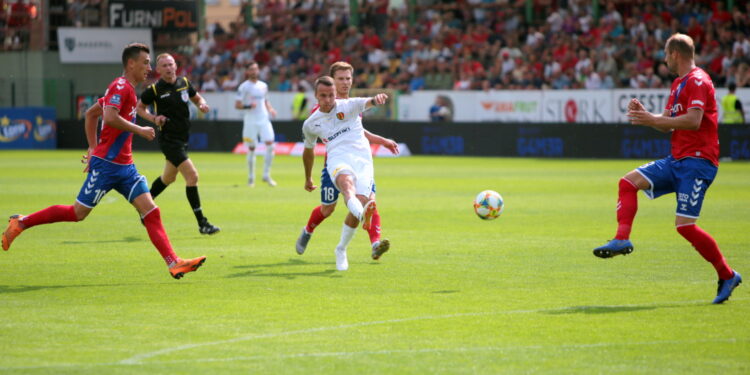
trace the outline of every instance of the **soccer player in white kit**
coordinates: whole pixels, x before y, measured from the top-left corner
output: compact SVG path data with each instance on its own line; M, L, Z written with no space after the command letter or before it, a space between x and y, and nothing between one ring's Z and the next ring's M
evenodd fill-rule
M368 230L375 207L374 195L372 189L374 178L374 171L371 150L359 117L364 111L376 105L384 105L389 96L382 93L373 97L365 98L336 99L336 92L333 79L327 75L317 79L314 86L316 98L320 107L303 124L303 131L305 147L303 153L303 162L305 170L305 190L310 191L316 189L311 176L314 162L314 149L317 138L325 144L328 157L327 169L336 187L344 196L349 212L342 229L341 239L335 250L337 270L343 271L348 269L346 249L356 231L359 222L363 222L363 228Z
M266 145L266 152L264 158L263 180L271 186L276 186L276 182L272 179L270 174L275 148L275 137L270 117L276 117L276 112L267 99L268 85L264 82L259 80L259 65L255 62L250 62L246 70L247 79L238 88L235 104L235 108L244 111L243 126L243 141L248 149L247 158L249 173L248 186L254 187L255 179L255 150L258 139Z

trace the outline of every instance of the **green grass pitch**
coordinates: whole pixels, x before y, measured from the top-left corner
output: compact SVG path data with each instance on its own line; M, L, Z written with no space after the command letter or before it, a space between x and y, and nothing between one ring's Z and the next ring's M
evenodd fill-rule
M132 207L117 192L110 192L84 222L45 225L26 230L0 258L0 373L49 374L434 374L561 373L748 374L750 363L750 163L724 163L707 196L699 224L716 238L731 266L745 275L746 281L724 305L710 305L716 291L716 273L674 229L674 194L650 201L641 194L633 234L634 254L605 260L594 257L591 250L614 236L617 179L644 161L518 159L514 158L420 157L375 160L378 197L384 236L392 241L392 249L378 261L372 261L366 232L359 230L349 249L350 269L344 272L335 271L334 253L346 209L343 204L316 231L304 256L297 256L293 245L312 208L319 203L319 192L304 192L301 157L276 157L273 174L280 186L247 188L245 156L214 153L191 154L200 172L200 191L205 215L223 231L214 237L200 236L180 179L156 200L175 250L183 257L208 256L204 267L180 280L172 280ZM84 179L77 151L4 151L0 153L0 214L30 213L54 204L72 204ZM476 218L471 207L475 194L484 189L498 190L505 198L505 211L499 219L487 222ZM136 152L137 169L152 182L165 163L159 153ZM316 179L323 159L316 159Z

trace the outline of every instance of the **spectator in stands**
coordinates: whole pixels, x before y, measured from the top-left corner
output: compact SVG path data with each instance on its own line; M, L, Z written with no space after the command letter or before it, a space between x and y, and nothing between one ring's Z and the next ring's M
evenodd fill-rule
M430 121L435 122L448 122L452 121L452 106L449 98L443 95L438 95L435 100L434 104L430 107L429 111L430 117Z

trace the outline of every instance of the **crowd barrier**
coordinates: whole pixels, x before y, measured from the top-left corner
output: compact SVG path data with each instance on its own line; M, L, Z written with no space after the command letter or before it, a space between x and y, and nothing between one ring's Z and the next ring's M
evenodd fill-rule
M655 159L668 155L670 149L669 134L661 133L649 128L624 124L564 124L494 123L436 123L414 122L383 122L369 121L364 125L369 131L395 140L408 146L410 153L420 155L447 155L576 158L618 158ZM194 121L190 143L190 151L233 151L241 140L241 121ZM750 160L750 125L719 125L721 157L737 160ZM58 148L86 149L86 142L82 121L58 121ZM286 122L278 121L273 123L277 142L302 142L301 121ZM134 150L159 150L156 142L149 142L136 136L134 142Z

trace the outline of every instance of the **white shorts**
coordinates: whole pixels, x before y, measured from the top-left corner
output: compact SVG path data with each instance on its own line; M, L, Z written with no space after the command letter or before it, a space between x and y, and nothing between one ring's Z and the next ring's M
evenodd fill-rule
M339 191L341 190L336 181L337 177L342 174L347 174L353 177L355 188L355 194L369 197L373 193L374 177L374 170L372 160L354 156L330 158L327 161L327 170L335 186Z
M274 130L270 121L263 123L244 123L242 136L245 143L248 147L254 146L259 138L261 143L273 142L275 138Z

